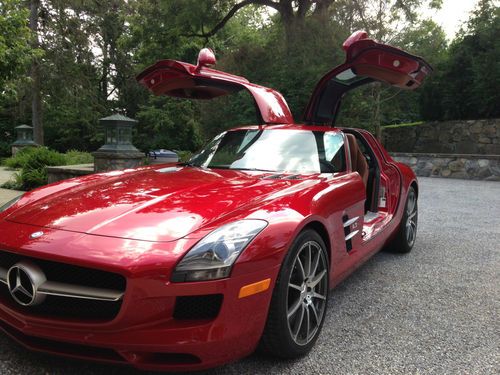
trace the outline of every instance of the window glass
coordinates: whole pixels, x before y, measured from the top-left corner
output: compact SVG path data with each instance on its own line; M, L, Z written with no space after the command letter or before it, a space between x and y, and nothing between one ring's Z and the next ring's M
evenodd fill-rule
M252 129L229 131L218 136L200 153L192 158L189 164L202 167L247 170L257 170L277 172L302 173L331 173L345 170L345 161L342 135L337 132L315 132L307 130L285 129Z

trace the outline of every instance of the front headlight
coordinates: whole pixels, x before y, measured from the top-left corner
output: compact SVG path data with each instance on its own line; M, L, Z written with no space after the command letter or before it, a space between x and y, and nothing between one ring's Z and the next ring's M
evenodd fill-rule
M1 212L5 211L16 203L21 199L22 195L13 199L1 206L0 207L0 212Z
M253 219L237 221L223 226L213 231L196 244L184 257L177 266L172 276L172 282L213 280L228 277L230 273L232 266L240 254L256 235L262 231L267 225L266 221Z

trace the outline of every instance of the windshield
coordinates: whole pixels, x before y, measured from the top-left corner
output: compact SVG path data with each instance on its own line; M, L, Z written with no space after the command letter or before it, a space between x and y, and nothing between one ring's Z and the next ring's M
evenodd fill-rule
M198 154L189 161L189 165L208 168L217 168L243 170L255 170L275 172L304 173L340 172L345 170L345 162L344 143L342 134L338 132L319 132L304 130L282 129L250 129L230 131L221 134L216 137Z

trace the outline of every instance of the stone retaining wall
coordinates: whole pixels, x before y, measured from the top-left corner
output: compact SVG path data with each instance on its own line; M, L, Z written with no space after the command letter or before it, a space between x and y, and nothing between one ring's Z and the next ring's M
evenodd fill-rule
M94 164L78 164L80 165L58 166L50 166L46 167L48 175L48 183L51 183L71 178L87 175L94 173Z
M463 120L440 122L431 122L419 125L393 128L383 128L383 142L386 149L390 152L431 153L460 154L500 155L500 119L489 119L485 120Z
M392 157L397 161L407 164L414 170L417 176L430 177L438 177L468 179L481 180L500 181L500 155L480 155L458 154L439 154L405 153L391 153Z

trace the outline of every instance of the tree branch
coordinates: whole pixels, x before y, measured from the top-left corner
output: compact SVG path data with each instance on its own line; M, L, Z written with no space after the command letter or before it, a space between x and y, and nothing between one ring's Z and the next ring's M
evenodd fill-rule
M366 31L370 33L371 29L364 15L364 11L357 0L354 0L353 3L355 6L357 10L362 22L364 26Z
M316 6L313 13L315 15L319 15L326 16L326 14L329 8L334 2L334 0L318 0L316 1L315 2Z
M380 100L380 103L383 103L392 99L401 93L404 90L398 90L397 92L390 96Z
M279 12L283 11L282 10L281 4L275 2L271 0L244 0L239 3L234 5L229 11L224 18L215 25L213 29L206 33L205 32L199 33L190 34L184 35L190 37L195 37L208 38L214 35L225 26L228 21L241 9L246 6L254 4L257 5L262 5L274 8Z
M299 0L298 3L297 17L300 19L301 19L305 18L306 14L310 8L312 4L310 0Z

